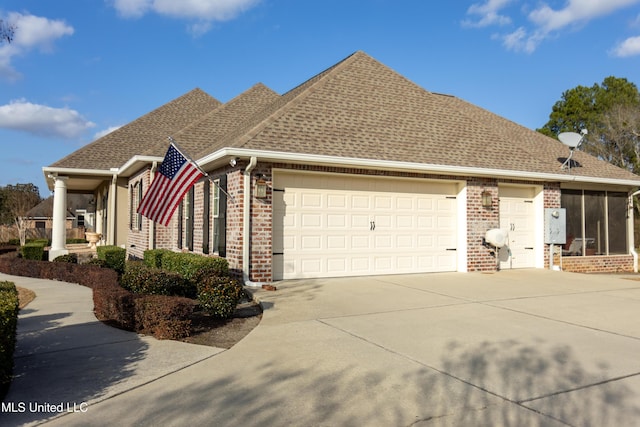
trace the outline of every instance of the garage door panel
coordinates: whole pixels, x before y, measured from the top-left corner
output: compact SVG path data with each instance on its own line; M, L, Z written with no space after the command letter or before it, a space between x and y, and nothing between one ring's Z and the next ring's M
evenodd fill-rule
M361 195L352 195L351 198L351 208L354 209L364 209L368 210L371 209L371 203L370 198L369 196Z
M303 228L319 228L322 224L322 216L319 214L311 214L303 213L300 217L300 223Z
M273 232L274 254L279 252L278 243L282 244L282 256L274 256L274 279L403 273L438 271L456 271L456 257L446 252L446 248L456 248L456 200L450 198L446 191L455 191L456 184L435 185L436 194L428 194L433 184L426 181L306 174L301 182L298 174L274 173L274 186L285 191L282 196L274 194L274 223Z
M326 216L327 220L327 228L331 229L332 228L345 228L347 223L347 216L344 214L329 214Z
M338 236L332 235L328 236L327 237L327 249L332 250L346 250L347 248L347 240L345 236L343 235Z
M343 209L347 207L347 195L331 193L327 195L327 204L326 209Z
M395 247L401 249L414 248L415 244L414 239L412 235L396 235L395 238Z

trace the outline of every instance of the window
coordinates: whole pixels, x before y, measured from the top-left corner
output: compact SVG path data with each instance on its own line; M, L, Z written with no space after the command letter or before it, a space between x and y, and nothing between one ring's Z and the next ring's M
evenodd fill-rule
M561 197L561 206L566 209L566 223L567 241L563 253L567 255L601 255L624 254L628 253L627 234L627 195L623 192L615 192L580 190L563 190Z
M194 246L194 202L195 188L193 185L188 192L184 200L185 202L185 212L186 240L186 246L189 251L193 251Z
M35 228L38 229L44 229L46 228L46 224L45 221L35 221Z
M143 192L142 186L143 186L142 179L136 183L130 186L130 206L131 206L129 222L129 228L132 230L142 230L142 215L137 212L138 208L141 204Z
M216 253L220 256L226 256L226 196L225 192L226 182L226 176L223 176L218 179L211 181L205 181L203 190L204 194L203 239L203 253Z

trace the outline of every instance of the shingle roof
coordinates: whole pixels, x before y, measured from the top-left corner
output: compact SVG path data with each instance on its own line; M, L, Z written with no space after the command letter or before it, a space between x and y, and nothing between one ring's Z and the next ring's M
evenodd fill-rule
M104 169L121 166L135 155L163 156L167 146L167 136L171 136L195 159L199 159L224 148L240 148L277 153L289 153L433 165L476 169L510 171L518 173L565 174L596 178L640 181L640 177L577 150L573 158L580 166L564 172L560 167L570 150L558 141L526 128L455 97L429 92L362 52L357 52L281 96L260 83L224 105L197 89L81 149L51 166L58 167Z
M235 98L220 106L200 119L181 130L172 136L180 146L195 159L206 156L217 149L217 144L219 140L257 112L263 109L279 98L278 94L264 85L259 83Z
M343 61L281 97L277 102L254 117L252 122L245 123L244 129L228 136L218 145L240 147L249 149L367 159L538 173L563 174L560 166L569 153L568 148L558 141L526 128L455 97L428 92L362 52L358 52ZM575 152L574 159L582 166L572 168L570 174L593 177L640 180L638 176L581 152Z
M168 145L167 137L171 135L217 108L221 103L203 91L197 88L189 92L85 146L51 165L51 167L106 170L116 167L120 167L135 155L151 155L164 156Z
M92 195L82 194L67 194L67 217L75 217L77 209L88 209L90 202L93 197ZM51 218L53 215L53 196L50 196L28 211L25 216L31 218Z

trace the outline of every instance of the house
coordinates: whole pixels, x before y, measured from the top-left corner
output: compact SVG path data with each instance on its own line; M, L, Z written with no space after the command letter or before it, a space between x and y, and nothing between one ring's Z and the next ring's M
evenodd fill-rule
M226 257L230 265L250 285L295 278L457 271L494 271L507 268L548 268L551 260L550 248L545 239L545 210L565 208L567 244L553 248L565 271L633 271L637 265L633 237L631 195L640 185L640 177L579 151L574 152L570 168L562 167L569 155L568 146L452 96L428 92L364 53L357 52L281 96L260 83L223 104L197 88L43 169L57 198L69 191L92 193L96 199L96 227L109 244L125 245L130 257L141 257L147 248L161 248ZM169 136L208 174L188 192L167 228L135 213L168 147ZM498 228L508 231L508 246L497 251L485 242L486 231ZM53 245L52 256L66 251L58 239Z
M84 239L84 232L89 229L93 229L94 225L94 214L91 209L93 198L90 194L67 194L67 207L65 220L66 238L80 238ZM45 199L27 212L25 216L28 238L49 238L51 234L53 213L53 196Z

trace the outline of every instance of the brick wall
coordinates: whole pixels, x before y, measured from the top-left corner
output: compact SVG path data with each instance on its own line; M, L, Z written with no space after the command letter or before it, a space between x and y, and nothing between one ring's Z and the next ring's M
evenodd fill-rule
M243 210L244 206L243 191L244 184L242 172L247 164L243 162L239 162L236 168L227 172L227 191L230 196L227 200L226 237L226 258L228 261L230 270L235 276L240 277L242 273L243 263L242 257L243 231Z
M562 267L563 271L582 273L610 273L633 272L633 256L629 255L612 255L608 256L574 256L562 258ZM556 258L556 263L559 263L560 260Z
M487 230L499 227L499 209L498 182L494 179L471 178L467 180L467 225L468 229L467 238L467 271L472 272L495 271L497 267L497 262L495 249L483 244L485 235ZM482 198L481 194L485 191L491 192L492 200L492 206L488 208L482 206Z
M252 179L251 184L252 188L251 209L251 231L252 239L251 244L250 279L255 282L264 282L268 283L272 281L272 188L272 169L270 165L263 164L259 164L252 173ZM262 199L256 198L254 189L257 179L257 175L262 175L267 184L267 197Z
M458 176L420 174L404 172L392 172L321 166L259 163L251 175L251 186L250 223L252 239L250 250L250 281L269 283L272 279L272 168L327 172L451 180L461 180ZM493 248L483 245L486 230L499 227L499 184L516 182L489 178L465 178L466 182L467 212L467 269L471 272L495 271L497 263ZM233 275L240 277L243 269L243 239L244 181L243 172L247 165L247 161L241 161L233 168L228 166L209 173L213 176L226 174L228 194L226 224L226 257ZM583 272L633 271L633 260L631 256L611 256L607 257L564 257L564 270ZM194 208L194 253L203 254L203 225L206 220L211 222L209 248L213 241L213 219L204 219L204 184L203 180L195 185ZM179 217L175 214L168 228L155 224L155 247L178 250L177 233ZM149 222L144 218L142 230L130 230L126 248L131 256L141 257L149 242ZM544 184L544 208L560 207L561 195L559 183ZM267 183L267 198L260 199L254 197L254 188L258 174L262 174ZM148 168L130 179L130 185L142 179L144 188L148 190L150 173ZM492 193L492 207L483 208L481 194L485 191ZM544 245L545 267L549 264L549 247ZM519 184L541 185L533 182L529 183L518 181Z

